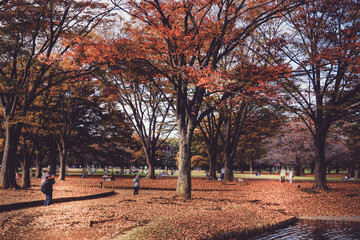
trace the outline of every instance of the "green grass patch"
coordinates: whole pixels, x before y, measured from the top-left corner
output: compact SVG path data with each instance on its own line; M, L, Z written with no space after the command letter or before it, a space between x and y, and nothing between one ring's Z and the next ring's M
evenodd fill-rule
M270 174L266 171L263 172L264 174L260 176L256 176L255 174L251 174L248 170L243 173L238 171L234 171L234 175L235 181L237 178L244 179L267 180L267 179L271 180L275 180L279 179L279 173ZM140 169L138 173L129 173L130 171L129 169L125 169L125 174L115 174L121 172L121 168L114 168L114 170L109 169L108 173L105 172L105 169L100 168L95 171L92 168L93 174L88 174L89 177L93 175L97 176L110 175L114 172L114 175L130 176L134 176L138 174L144 177L147 176L144 171ZM67 174L71 176L81 176L83 173L83 168L68 168ZM204 170L196 171L198 170L191 170L191 177L206 177L206 171ZM310 176L304 175L306 176L295 176L294 181L298 180L303 181L314 181L314 176L312 173ZM177 177L177 171L173 171L174 175L170 175L171 170L165 171L167 170L155 170L156 175L164 172L169 174L164 176L170 176ZM342 176L340 177L330 177L326 179L329 181L344 181ZM360 179L356 179L354 180L348 180L351 181L360 182ZM310 171L305 170L305 174L310 174ZM335 170L330 173L335 175ZM217 172L217 177L221 176ZM340 172L341 175L346 172ZM159 175L160 178L163 175Z
M145 240L149 239L152 234L156 233L158 238L161 239L165 239L173 233L173 232L177 230L170 224L169 223L168 219L165 218L161 220L156 222L151 222L143 226L137 227L122 235L115 239L118 240Z

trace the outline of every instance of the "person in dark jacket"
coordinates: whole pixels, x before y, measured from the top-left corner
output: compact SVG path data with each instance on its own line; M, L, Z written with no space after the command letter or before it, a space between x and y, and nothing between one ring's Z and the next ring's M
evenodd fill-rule
M140 186L140 177L139 175L135 175L137 176L133 179L134 185L133 183L134 189L134 195L138 195L139 190Z
M48 175L45 176L45 182L43 183L42 190L43 192L46 196L45 203L44 201L44 206L48 206L52 203L53 185L55 182L55 180L53 176L48 174Z

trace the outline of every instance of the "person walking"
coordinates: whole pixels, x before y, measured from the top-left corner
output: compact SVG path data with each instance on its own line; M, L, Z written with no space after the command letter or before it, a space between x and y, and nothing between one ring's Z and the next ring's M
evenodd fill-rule
M133 182L134 190L134 195L138 195L139 190L140 186L140 175L136 175L136 176L133 180L134 184Z
M285 181L286 171L284 167L282 167L280 171L280 181L283 183Z
M45 198L44 206L48 206L52 203L53 185L55 182L55 180L53 176L49 174L48 173L45 177L45 181L42 185L41 187L41 191L46 195L46 200Z
M294 174L291 168L289 168L288 175L288 179L291 184L292 182L292 180L294 176Z

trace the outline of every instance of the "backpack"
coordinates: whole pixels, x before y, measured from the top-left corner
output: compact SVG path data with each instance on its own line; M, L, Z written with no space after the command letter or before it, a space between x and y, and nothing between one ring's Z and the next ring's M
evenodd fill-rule
M47 184L45 183L44 182L41 186L41 192L45 194L48 192L47 189Z

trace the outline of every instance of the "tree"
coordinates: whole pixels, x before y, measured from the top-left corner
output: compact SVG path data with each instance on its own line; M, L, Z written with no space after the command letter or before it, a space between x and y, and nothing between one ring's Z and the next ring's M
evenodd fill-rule
M192 164L191 163L193 169L194 168L203 168L208 166L208 162L206 158L204 156L200 155L193 155L191 160Z
M239 102L234 102L232 98L229 99L227 107L224 112L222 112L224 120L224 133L223 137L224 153L224 180L229 181L233 181L233 163L240 137L243 133L243 127L245 123L245 120L248 116L248 112L249 104L245 101Z
M360 134L360 124L357 122L348 125L345 132L348 137L347 140L346 145L350 152L350 154L354 168L354 170L357 166L358 175L357 178L360 178L360 140L359 142ZM354 177L356 176L351 176Z
M83 65L77 69L78 64L68 64L71 57L66 60L65 56L71 46L75 44L75 40L87 35L94 29L109 12L105 4L90 1L60 0L41 0L31 1L25 0L21 1L9 0L0 4L0 67L1 84L0 89L0 99L6 135L0 177L0 188L16 187L15 174L16 151L23 126L22 117L26 116L29 109L36 98L45 90L67 79L76 77L94 70L94 65Z
M46 114L47 103L48 103L46 98L39 99L33 105L33 107L29 109L29 113L26 118L26 121L24 121L24 127L22 133L20 137L19 152L19 161L22 168L22 187L26 188L31 186L30 181L30 167L33 162L32 159L36 159L36 177L40 177L41 173L41 159L44 155L44 152L40 145L44 139L48 134L43 130L46 120L45 114Z
M266 130L274 121L269 121L274 119L268 111L274 110L266 103L276 97L278 93L278 88L274 86L276 80L283 77L287 72L287 67L283 66L275 67L265 63L254 56L245 58L246 54L240 53L240 58L231 75L234 76L230 79L236 79L235 84L231 83L226 85L230 91L229 96L222 102L226 103L221 106L219 111L224 121L224 133L222 138L224 146L224 160L225 164L224 179L228 181L233 181L233 164L235 155L239 144L240 136L252 130L256 133L269 134ZM268 121L260 121L268 116ZM248 121L254 122L249 125ZM257 124L262 122L263 126ZM251 59L250 61L246 59Z
M266 160L271 161L272 165L278 164L290 166L295 168L295 175L300 176L303 171L304 164L310 165L314 158L313 154L313 145L311 141L311 136L306 130L306 126L300 122L293 120L288 121L290 122L285 122L280 128L277 134L270 138L264 139L263 144L265 144L268 150L266 154L263 158Z
M90 89L93 88L97 94L85 94L89 96L83 103L84 109L76 122L69 140L68 157L68 161L76 164L80 164L84 166L97 165L126 166L131 158L131 152L128 148L132 147L133 142L132 138L133 132L131 125L126 119L125 115L120 111L118 110L115 102L110 102L106 97L102 96L95 86L91 85Z
M58 148L60 163L60 169L59 180L65 180L66 170L66 159L69 147L69 143L79 119L84 115L88 105L94 95L95 90L93 86L92 81L88 78L82 77L84 78L71 80L63 83L62 88L57 89L56 93L56 98L52 99L55 101L51 110L52 114L50 121L52 133Z
M326 178L326 158L325 153L327 133L333 124L351 114L357 107L360 95L359 40L360 27L359 20L359 6L357 1L348 0L334 1L319 0L310 2L287 16L287 22L291 30L279 43L283 43L282 50L291 65L295 67L292 77L281 83L289 98L288 109L299 116L307 126L313 137L315 149L315 176L314 189L327 189Z
M212 87L221 88L221 81L226 79L221 77L221 72L218 67L219 61L224 59L245 39L260 25L270 19L278 16L282 13L293 8L298 4L291 1L233 1L229 0L221 1L156 1L126 1L126 7L115 0L111 1L139 21L133 25L133 40L142 44L143 49L134 58L141 59L152 67L164 80L164 85L171 89L175 99L174 109L179 133L179 173L176 194L184 198L191 198L191 144L194 130L203 118L211 110L203 112L202 103Z
M169 114L171 105L167 103L165 92L154 86L155 79L153 78L151 73L144 73L134 64L129 63L128 69L122 75L113 73L110 80L105 80L111 87L107 91L111 90L113 98L121 105L123 110L136 132L141 142L148 168L148 179L155 179L155 166L156 152L168 137L171 133L174 127L169 122Z
M223 146L220 142L221 127L223 126L223 117L219 114L215 112L211 112L206 115L203 120L198 127L202 134L202 138L206 145L207 149L207 153L209 164L209 175L213 180L217 180L216 173L216 166L218 155L222 151Z

